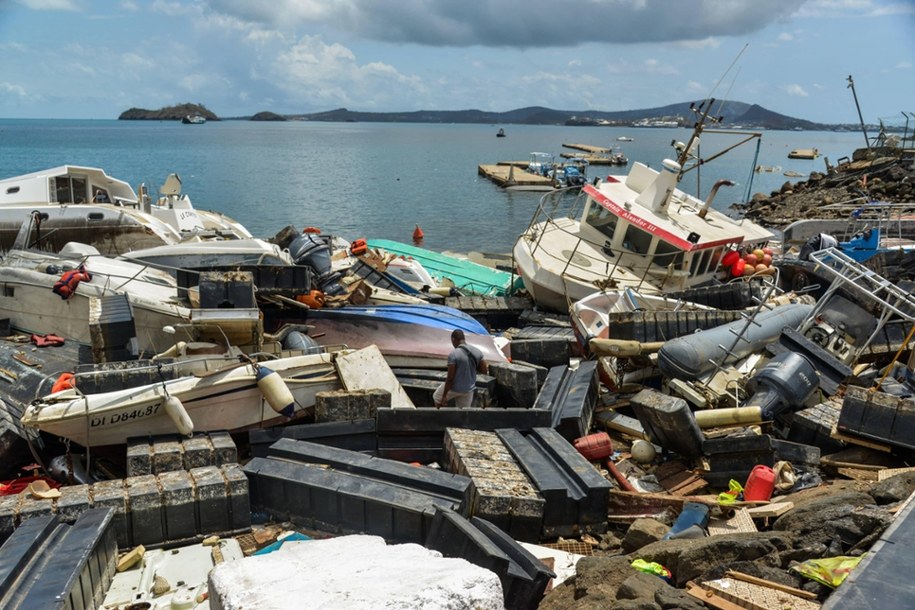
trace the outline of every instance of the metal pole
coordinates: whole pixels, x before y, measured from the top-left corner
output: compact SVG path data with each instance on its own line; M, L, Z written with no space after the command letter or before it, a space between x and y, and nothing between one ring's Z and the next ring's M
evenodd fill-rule
M851 88L857 111L859 116L859 120L865 139L866 146L869 152L870 150L870 144L868 136L866 130L865 125L858 100L857 98L853 79L851 75L849 75L847 81L848 79L848 88Z

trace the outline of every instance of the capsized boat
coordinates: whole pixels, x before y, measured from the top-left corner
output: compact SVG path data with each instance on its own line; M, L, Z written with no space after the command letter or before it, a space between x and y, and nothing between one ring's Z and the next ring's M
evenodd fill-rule
M588 353L588 345L592 339L610 339L610 320L611 314L624 312L643 311L706 311L715 309L708 306L665 296L652 294L644 295L631 288L621 290L609 290L596 292L574 303L570 309L570 319L574 333L584 353Z
M366 242L370 248L396 254L407 259L418 261L424 270L428 272L437 285L451 284L463 293L484 296L503 296L513 294L523 286L521 278L512 273L496 269L468 260L439 253L423 248L390 240L373 239ZM406 269L410 276L404 275L404 279L410 280L413 275L417 275L417 270ZM401 267L389 267L397 275Z
M268 427L301 415L315 404L317 392L338 390L342 388L333 353L317 353L280 358L264 362L226 360L226 365L215 371L190 374L129 388L83 395L79 390L78 375L76 386L43 396L26 407L21 420L24 425L91 447L124 444L128 438L139 436L225 430L235 432L258 427Z
M356 306L310 309L297 320L288 316L289 312L264 309L265 323L271 329L275 323L307 324L309 336L323 346L344 346L356 350L375 344L391 367L446 368L448 355L453 349L450 339L452 331L459 329L465 333L466 341L481 350L487 362L504 362L508 360L493 336L473 317L455 308L433 304L406 304L402 305Z
M704 202L680 190L677 186L684 172L698 167L705 161L694 158L700 134L712 100L698 109L702 114L688 143L675 143L680 155L677 161L665 160L661 172L635 162L626 176L611 176L597 184L587 184L578 192L562 190L544 196L530 224L514 245L513 253L518 271L528 292L539 307L565 313L571 303L604 288L617 289L634 288L642 294L660 294L682 290L714 281L720 270L720 262L727 249L760 249L775 237L773 232L747 219L735 220L711 207L720 187L734 184L726 179L717 181ZM760 135L749 133L746 142Z
M181 180L178 174L170 174L160 189L160 197L154 202L150 197L146 186L141 184L139 196L127 182L110 176L103 169L73 165L63 165L23 175L0 180L0 248L10 249L24 219L34 212L39 214L34 238L37 246L57 251L70 241L84 242L94 246L102 253L114 256L130 250L195 239L225 239L252 238L251 234L238 222L217 212L197 210L187 195L181 193Z

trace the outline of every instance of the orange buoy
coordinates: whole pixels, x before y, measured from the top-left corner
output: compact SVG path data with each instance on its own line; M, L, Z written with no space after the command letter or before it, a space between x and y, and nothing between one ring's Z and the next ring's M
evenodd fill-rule
M318 228L309 226L303 229L303 233L310 234L320 234L321 232L322 231Z
M424 234L422 230L418 224L416 224L413 233L413 240L416 241L420 241L424 238Z

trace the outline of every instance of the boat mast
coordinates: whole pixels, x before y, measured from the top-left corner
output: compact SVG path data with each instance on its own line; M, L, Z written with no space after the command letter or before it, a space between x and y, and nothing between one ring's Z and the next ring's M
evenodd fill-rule
M865 139L865 143L868 150L870 153L870 144L860 107L856 94L853 78L850 74L847 79L848 83L847 88L851 88L863 134Z

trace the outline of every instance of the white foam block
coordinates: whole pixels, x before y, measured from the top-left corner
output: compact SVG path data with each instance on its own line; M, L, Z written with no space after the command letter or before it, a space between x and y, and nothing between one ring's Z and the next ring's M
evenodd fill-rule
M377 610L381 608L396 608L406 610L504 610L502 587L496 574L461 559L443 557L439 553L415 544L387 545L381 537L355 535L322 540L285 543L277 552L218 565L210 574L208 585L211 610L263 610L307 607L316 610L343 608L350 610Z

